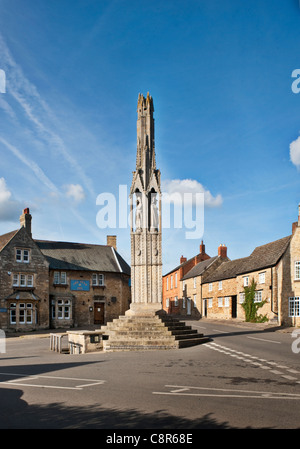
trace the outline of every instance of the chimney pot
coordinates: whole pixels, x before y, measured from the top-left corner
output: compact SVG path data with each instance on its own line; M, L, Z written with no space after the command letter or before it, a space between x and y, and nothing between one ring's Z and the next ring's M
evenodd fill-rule
M225 244L220 244L218 248L218 256L222 258L226 258L227 256L227 248Z

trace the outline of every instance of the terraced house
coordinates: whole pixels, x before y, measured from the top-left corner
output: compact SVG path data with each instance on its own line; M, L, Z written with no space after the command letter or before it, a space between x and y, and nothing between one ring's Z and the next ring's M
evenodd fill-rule
M20 218L20 228L7 234L0 236L0 328L7 331L28 331L37 329L81 327L105 324L123 313L129 308L130 300L130 267L116 250L116 236L107 236L107 245L98 245L77 243L36 240L32 238L31 225L32 218L28 208L24 210Z
M283 238L258 247L247 257L225 262L207 277L202 286L202 293L203 299L207 304L207 316L213 318L239 318L244 319L244 311L242 305L244 301L244 287L250 285L253 278L256 284L255 301L267 301L258 313L267 316L269 320L292 326L300 326L300 310L299 306L300 296L300 209L299 212L298 221L292 224L292 234Z

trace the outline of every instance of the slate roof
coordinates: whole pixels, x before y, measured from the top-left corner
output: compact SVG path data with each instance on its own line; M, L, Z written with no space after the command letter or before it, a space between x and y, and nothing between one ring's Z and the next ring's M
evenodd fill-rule
M50 269L76 270L80 270L123 273L130 275L130 267L126 262L114 248L110 246L104 245L84 244L80 243L62 242L38 240L34 240L42 252L46 257L50 265Z
M214 261L218 259L218 255L214 257L210 258L200 262L197 264L192 268L188 272L182 279L183 280L184 280L198 276L202 274Z
M288 236L283 238L255 248L251 255L247 257L225 262L218 267L206 280L205 283L232 278L238 275L264 269L276 265L286 250L290 242L291 236Z

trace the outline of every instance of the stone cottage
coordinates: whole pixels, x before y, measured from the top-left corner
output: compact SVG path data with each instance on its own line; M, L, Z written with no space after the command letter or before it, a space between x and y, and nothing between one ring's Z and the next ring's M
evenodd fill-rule
M107 245L99 245L39 240L32 239L31 225L32 217L27 207L20 218L20 229L0 236L0 328L6 331L29 331L38 329L84 327L104 324L124 313L130 307L130 267L116 250L116 236L108 236Z

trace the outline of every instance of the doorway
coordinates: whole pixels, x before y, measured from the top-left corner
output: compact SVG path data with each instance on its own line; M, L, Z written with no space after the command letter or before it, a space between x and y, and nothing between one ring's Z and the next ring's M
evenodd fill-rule
M187 298L187 315L191 315L191 299L189 298Z
M233 295L235 296L232 296L232 305L231 316L232 318L236 318L237 316L237 295Z
M204 299L203 302L203 316L206 317L207 317L207 299Z
M104 315L105 309L105 303L103 302L95 302L94 305L94 324L104 324L104 319L105 313Z

